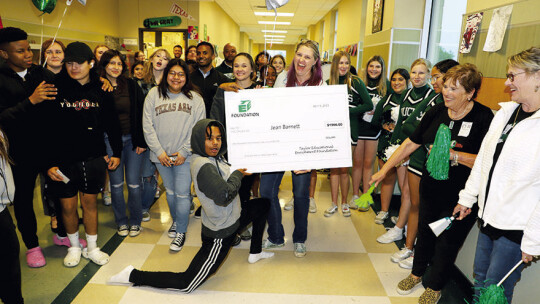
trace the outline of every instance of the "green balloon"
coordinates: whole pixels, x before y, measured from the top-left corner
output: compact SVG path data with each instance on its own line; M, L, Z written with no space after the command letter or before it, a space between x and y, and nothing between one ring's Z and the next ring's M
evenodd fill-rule
M55 8L57 1L58 0L32 0L32 2L38 10L44 13L48 13L50 14Z

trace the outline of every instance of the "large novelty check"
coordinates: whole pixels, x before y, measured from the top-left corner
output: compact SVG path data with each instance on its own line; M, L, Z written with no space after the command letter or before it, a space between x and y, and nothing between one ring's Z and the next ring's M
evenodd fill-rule
M228 159L233 169L247 168L249 172L270 172L292 170L351 167L351 149L347 87L343 85L262 89L243 90L237 93L225 92L225 104L228 152Z

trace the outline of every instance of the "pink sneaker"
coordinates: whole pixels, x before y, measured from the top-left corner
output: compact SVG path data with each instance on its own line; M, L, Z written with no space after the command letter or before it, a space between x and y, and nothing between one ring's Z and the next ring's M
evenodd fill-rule
M46 261L42 252L42 250L39 246L34 248L30 249L26 252L28 266L32 268L37 268L42 267L46 265Z
M71 247L71 244L68 237L62 238L64 239L59 239L57 234L56 233L53 237L53 241L55 245L60 246ZM86 240L79 238L79 241L83 249L84 248L88 245L87 244Z

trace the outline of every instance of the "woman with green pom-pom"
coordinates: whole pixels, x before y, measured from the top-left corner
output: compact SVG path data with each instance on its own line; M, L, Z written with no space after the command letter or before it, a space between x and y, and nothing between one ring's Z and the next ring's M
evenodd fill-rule
M482 225L479 233L474 264L474 271L477 290L499 282L508 271L521 259L524 263L503 282L504 293L509 303L512 299L514 286L520 277L524 264L531 262L534 255L540 255L540 170L538 158L540 154L540 77L540 47L534 47L509 57L506 85L511 93L512 102L501 103L501 108L496 114L483 142L474 166L464 188L459 194L459 200L454 212L460 212L459 220L467 220L476 216L469 215L471 208L478 202L478 216Z
M429 227L429 223L451 216L460 191L468 177L483 138L487 131L493 115L490 109L474 100L481 85L482 75L473 64L463 64L451 68L444 76L443 94L444 102L433 106L423 117L419 125L410 137L406 139L381 169L374 175L370 183L379 183L391 169L419 148L429 150L435 153L442 150L448 150L446 159L438 159L439 162L449 162L448 179L439 180L432 177L433 172L428 172L424 163L420 187L420 202L417 241L412 273L398 284L397 293L404 295L409 294L422 284L422 278L430 262L432 275L424 283L426 289L419 299L419 303L437 303L441 296L440 292L447 281L449 269L453 264L460 248L475 221L473 217L465 221L454 223L451 229L436 237ZM432 148L441 125L446 125L449 132L446 139ZM451 148L451 141L455 141L455 146Z

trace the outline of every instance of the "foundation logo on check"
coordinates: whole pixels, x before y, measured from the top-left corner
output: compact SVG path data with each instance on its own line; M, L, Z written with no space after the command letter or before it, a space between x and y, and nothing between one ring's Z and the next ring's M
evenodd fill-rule
M241 102L240 100L239 111L240 113L244 113L249 111L251 108L251 100L242 100Z

